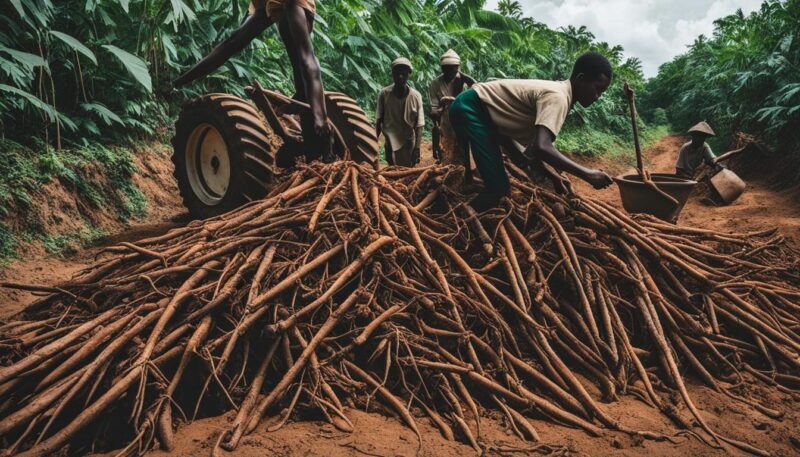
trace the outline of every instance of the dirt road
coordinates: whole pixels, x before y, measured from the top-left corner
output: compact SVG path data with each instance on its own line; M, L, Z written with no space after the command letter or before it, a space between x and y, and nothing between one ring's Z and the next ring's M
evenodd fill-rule
M363 412L349 409L348 414L356 427L353 434L345 434L318 420L291 421L277 431L267 433L265 425L243 440L235 455L240 456L385 456L428 455L461 457L475 454L470 447L459 442L446 441L426 419L420 420L421 444L413 432L385 412ZM758 389L749 393L768 406L787 411L783 420L773 420L703 386L696 380L689 386L690 392L711 427L782 456L796 455L800 450L800 414L794 400L788 396ZM776 227L796 242L800 242L800 208L790 195L770 191L764 183L752 183L747 193L733 206L722 208L704 206L694 199L685 208L680 223L722 230L757 230ZM638 456L644 453L672 456L703 455L725 455L724 451L713 449L693 439L681 436L675 438L676 443L647 441L612 432L601 438L591 438L578 431L554 425L546 421L533 419L532 423L541 436L542 442L565 447L578 454L591 455ZM15 263L0 273L2 280L50 284L67 278L90 263L102 245L69 259L41 258ZM220 417L204 418L180 427L176 435L176 449L170 453L155 451L152 455L194 456L207 455L219 433L225 429L233 414ZM605 405L610 415L625 424L635 424L637 428L672 434L675 429L662 415L631 396L623 396L619 402ZM525 455L530 445L515 438L501 417L491 410L481 421L482 441L490 444L487 455ZM669 136L648 151L652 170L670 170L682 139ZM28 293L0 291L0 316L6 316L18 310L34 298ZM103 243L107 245L124 240L135 240L176 225L168 224L141 226ZM617 189L613 188L593 194L611 203L619 204ZM596 163L610 171L621 171L624 167L618 164ZM583 194L591 191L582 183L575 184Z

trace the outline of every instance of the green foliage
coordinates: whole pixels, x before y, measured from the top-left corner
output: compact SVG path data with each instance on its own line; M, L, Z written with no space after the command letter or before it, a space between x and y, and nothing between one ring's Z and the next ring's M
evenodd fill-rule
M800 26L800 0L781 1L769 0L763 3L760 9L746 16L741 11L716 21L714 34L711 38L699 37L686 53L661 66L658 76L649 82L643 102L644 109L656 116L656 108L665 108L671 121L678 130L683 131L700 120L707 120L719 135L718 140L727 145L732 135L739 131L755 134L770 142L796 166L800 165Z
M182 25L197 19L193 13L184 11L178 16L162 2L103 0L92 0L85 2L52 2L48 0L0 2L0 121L0 136L21 140L36 137L60 148L63 142L78 143L83 139L116 139L120 136L151 135L167 125L169 104L155 99L153 91L159 82L164 88L166 80L158 80L159 71L163 69L159 36L168 25ZM189 41L193 41L197 32L187 28ZM177 66L171 71L163 71L167 76L174 76ZM171 4L188 6L178 0L173 0Z
M241 24L247 0L174 0L154 2L143 0L91 0L86 2L16 1L0 3L0 93L0 131L5 137L27 142L31 135L59 147L58 140L78 144L100 140L107 142L137 135L147 137L167 130L182 101L205 92L218 91L243 95L244 86L255 80L289 94L294 91L289 60L274 26L212 75L180 91L172 91L169 82L196 62ZM621 84L624 79L640 90L645 86L638 59L622 59L622 48L598 41L585 27L554 30L523 15L518 1L501 1L498 12L483 10L484 0L327 0L319 2L313 40L327 89L351 94L369 111L373 109L377 92L391 82L389 63L400 54L412 58L415 68L411 83L426 94L428 85L439 73L438 57L449 47L461 53L464 71L481 80L496 78L568 79L574 59L585 50L596 50L610 57L617 75L606 96L589 109L577 110L565 132L586 127L611 136L621 136L628 130Z
M80 248L93 245L100 239L107 235L106 231L88 224L78 230L67 234L57 235L45 235L40 238L47 252L62 257L75 254Z
M629 164L635 165L635 152L632 139L600 130L586 129L571 129L560 135L557 140L556 145L561 150L589 156L604 156ZM643 149L645 149L670 133L670 125L660 125L656 127L648 127L642 124L640 128L640 142Z
M654 109L652 115L652 122L656 125L667 125L669 122L668 116L666 110L660 107Z
M72 49L82 54L91 60L93 64L97 65L97 60L95 54L87 47L82 43L73 37L65 33L53 30L50 30L49 33L62 41L66 44Z
M102 189L90 181L87 180L82 177L78 177L75 182L76 187L81 196L89 201L94 207L99 208L106 204L106 200Z
M121 186L118 190L121 194L121 203L119 211L122 220L127 220L133 218L141 218L147 215L147 199L140 189L131 182L127 182Z
M0 141L0 155L5 159L0 161L0 216L6 216L12 207L28 208L31 204L30 191L37 187L46 180L44 176L55 175L48 170L52 165L47 159L51 158L48 153L41 156L42 162L36 161L36 156L31 150L9 140Z
M133 76L137 82L143 86L147 92L152 92L152 81L146 63L136 56L128 52L113 45L107 44L101 46L113 54Z
M5 266L15 255L16 251L17 239L11 230L4 224L0 222L0 266Z

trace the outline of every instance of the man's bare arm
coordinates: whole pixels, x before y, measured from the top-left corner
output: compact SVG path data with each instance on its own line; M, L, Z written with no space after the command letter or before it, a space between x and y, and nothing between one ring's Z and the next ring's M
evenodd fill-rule
M378 118L376 121L376 138L379 139L382 132L382 128L383 118Z
M526 151L529 156L537 158L558 170L567 172L591 184L594 188L599 189L609 186L613 181L611 177L601 170L588 168L581 165L568 158L555 148L553 142L555 138L552 132L544 126L535 126L536 132L536 138L528 147Z
M526 167L530 167L528 172L534 171L540 175L548 178L552 183L555 190L562 195L571 194L571 186L568 179L565 178L551 167L546 167L540 158L533 156L529 156L509 137L501 135L500 140L503 148L509 158L515 165L524 170Z

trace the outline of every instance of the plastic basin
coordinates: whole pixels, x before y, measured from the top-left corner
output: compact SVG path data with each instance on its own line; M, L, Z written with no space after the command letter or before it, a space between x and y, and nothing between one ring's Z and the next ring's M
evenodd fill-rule
M646 213L668 222L675 222L679 215L697 182L692 180L684 179L671 174L650 173L651 178L658 188L677 200L677 206L649 187L643 182L638 174L632 174L615 177L614 180L618 185L624 209L630 213Z

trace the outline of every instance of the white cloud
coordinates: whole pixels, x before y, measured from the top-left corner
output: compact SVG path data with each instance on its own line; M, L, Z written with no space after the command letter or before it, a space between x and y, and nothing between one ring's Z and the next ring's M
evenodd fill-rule
M584 25L600 40L613 45L623 45L627 57L638 57L642 62L645 76L655 76L659 66L681 53L701 34L710 36L714 30L713 21L734 12L740 7L746 14L759 8L762 0L673 0L669 1L641 0L519 0L526 15L555 28L571 25L578 27ZM498 0L488 0L486 7L495 10Z

